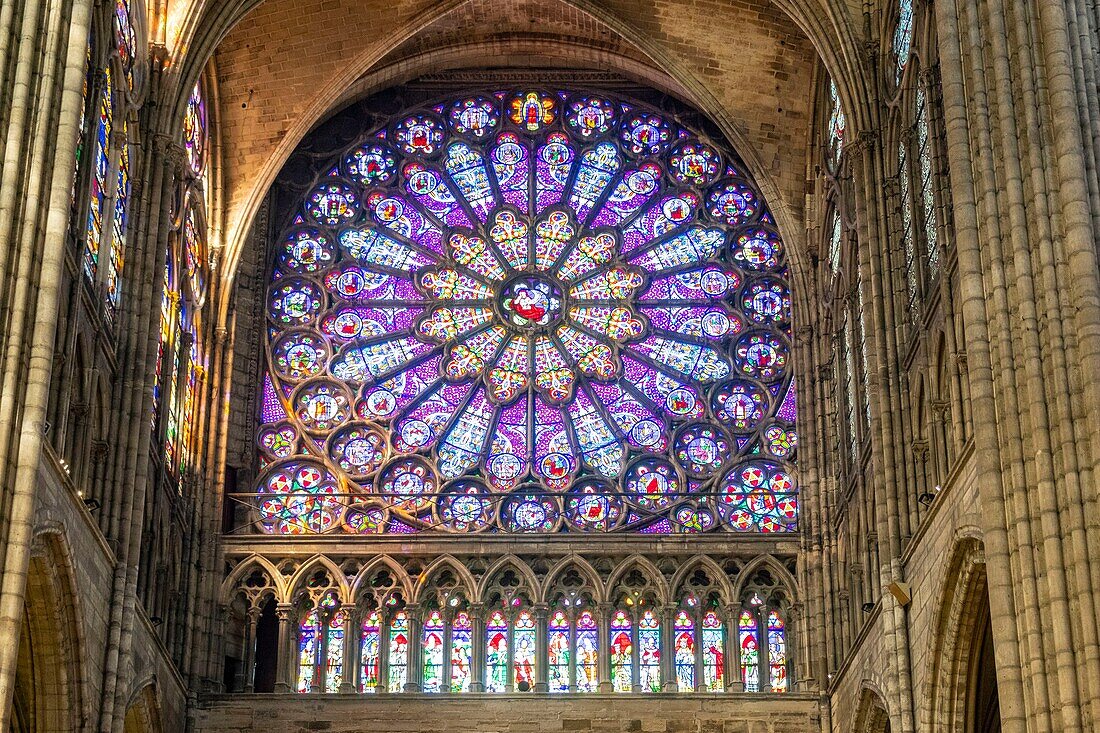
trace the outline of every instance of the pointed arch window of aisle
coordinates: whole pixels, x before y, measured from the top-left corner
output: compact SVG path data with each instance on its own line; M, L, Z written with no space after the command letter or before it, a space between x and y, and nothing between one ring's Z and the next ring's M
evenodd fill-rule
M135 151L131 143L132 123L140 94L142 52L139 8L132 7L128 0L117 0L111 8L109 21L101 26L94 23L89 35L83 103L74 179L73 208L74 229L81 247L81 267L87 284L109 323L117 324L124 286L127 241ZM96 38L95 27L109 28L106 39Z
M948 195L939 155L936 150L941 117L939 110L938 70L932 37L933 31L929 2L915 7L913 0L899 0L894 12L891 50L892 68L889 74L896 90L892 105L892 125L896 142L897 212L896 228L909 318L915 321L920 317L924 306L931 298L941 270L943 218L948 208L945 201Z
M738 157L643 104L601 93L515 89L477 92L407 111L362 138L324 169L277 239L268 293L268 367L262 377L255 527L271 534L451 532L790 532L796 530L798 506L794 477L796 391L790 368L790 297L784 248L771 214Z
M203 311L210 277L207 222L209 214L208 197L210 133L206 98L201 79L195 86L188 100L183 121L182 144L185 155L184 174L179 182L175 200L175 215L165 264L159 340L154 385L154 427L163 448L165 469L170 477L179 480L186 474L194 447L194 426L199 395L199 386L206 367L206 345L203 340Z

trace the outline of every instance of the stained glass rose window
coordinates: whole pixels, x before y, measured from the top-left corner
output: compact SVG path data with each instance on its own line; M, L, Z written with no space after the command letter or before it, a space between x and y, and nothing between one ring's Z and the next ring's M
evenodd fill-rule
M783 242L757 188L736 156L646 105L597 93L522 90L475 94L409 111L345 151L310 188L274 243L274 267L267 298L269 333L259 435L258 526L267 532L610 532L793 531L797 521L795 398L790 345L791 298Z

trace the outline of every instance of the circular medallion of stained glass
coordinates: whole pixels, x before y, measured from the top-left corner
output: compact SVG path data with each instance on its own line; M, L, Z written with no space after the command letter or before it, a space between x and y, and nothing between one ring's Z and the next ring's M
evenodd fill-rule
M679 464L687 473L699 477L706 477L717 471L729 456L730 450L730 443L723 430L715 425L703 424L687 425L677 433L673 444L674 454Z
M279 254L280 267L289 272L310 275L325 269L333 262L335 255L333 243L329 235L316 228L304 227L289 231L284 238Z
M438 503L439 519L444 526L455 531L461 532L482 530L489 526L493 519L493 506L485 486L475 481L457 481L446 487L442 493Z
M351 413L351 400L349 391L341 383L322 378L303 383L297 390L292 401L297 419L308 432L323 433L341 425L348 420Z
M257 438L259 446L268 455L275 459L287 458L294 454L297 448L298 440L298 433L295 427L287 422L263 427Z
M560 525L561 517L560 500L556 497L542 495L538 493L523 493L521 489L507 499L501 508L502 524L507 530L518 532L552 532Z
M786 284L781 281L771 278L762 278L746 286L742 296L742 305L743 309L755 323L762 325L777 323L786 323L790 316L790 295Z
M394 153L389 147L376 142L372 142L354 149L346 156L344 164L347 175L364 186L384 185L392 180L396 171L396 157Z
M269 318L276 322L285 326L307 325L315 320L325 301L324 295L320 287L312 281L299 278L290 278L273 287L269 294Z
M351 533L408 532L704 531L765 525L727 503L720 513L699 497L711 490L716 478L765 459L789 475L797 441L790 357L791 298L782 243L758 190L736 157L647 105L600 92L514 89L470 92L405 111L382 129L369 131L324 164L274 248L278 262L267 291L269 380L257 445L264 461L313 461L323 447L327 470L352 496L327 527ZM312 531L310 521L282 525L269 520L263 531ZM759 490L781 502L770 482Z
M469 136L477 140L485 138L493 132L499 123L500 117L497 103L490 98L483 96L476 96L457 101L452 104L449 111L449 120L452 128L457 134Z
M789 351L784 339L772 332L757 332L748 334L737 341L734 353L734 360L739 371L746 376L752 377L768 382L782 375L786 369Z
M358 213L359 194L357 189L350 184L337 180L330 179L316 186L310 196L305 208L306 214L317 223L332 226L348 222Z
M738 379L723 383L714 390L712 401L712 408L716 416L735 433L743 434L754 432L770 408L770 401L767 391L761 386L753 382Z
M600 97L590 96L576 96L570 100L567 106L567 112L566 123L570 131L582 139L594 139L606 135L611 129L616 117L615 106L608 100Z
M295 459L274 464L260 477L259 492L259 519L262 525L279 534L299 534L324 532L331 529L339 522L343 509L343 504L334 494L339 493L336 479L318 461L307 459Z
M770 532L789 531L794 529L798 508L794 484L789 474L778 464L767 461L752 461L733 469L724 476L719 486L719 511L730 528L736 531L754 531Z
M306 330L287 331L275 342L272 352L274 368L279 375L290 381L298 381L322 374L327 363L330 348L327 341L312 331Z
M761 227L755 227L738 234L733 240L733 250L732 254L734 261L746 269L758 271L769 271L778 269L783 262L783 247L782 242L777 233L769 229Z
M756 217L759 209L756 193L750 186L742 182L734 181L727 181L717 185L708 196L708 210L712 216L732 226L736 226L752 220Z
M574 527L583 531L591 531L606 532L611 530L622 520L624 513L623 501L606 482L593 480L580 483L568 493L565 503L565 515L568 522Z
M377 480L379 493L394 507L414 514L418 514L431 506L438 488L438 480L433 469L425 460L415 457L398 459L387 466L380 474Z
M721 159L718 153L713 148L697 141L687 141L676 146L670 156L670 172L679 183L705 186L714 182L717 178L721 169Z
M333 434L329 439L328 452L332 459L350 476L357 478L363 478L372 474L380 467L386 458L388 449L385 436L376 428L364 423L351 423Z
M545 329L558 323L561 319L563 311L563 297L561 287L548 278L537 275L520 275L503 286L498 297L498 307L504 318L510 325L526 330Z
M682 490L682 482L672 462L661 458L642 458L633 463L625 473L625 486L628 500L642 509L652 511L665 509L677 501Z

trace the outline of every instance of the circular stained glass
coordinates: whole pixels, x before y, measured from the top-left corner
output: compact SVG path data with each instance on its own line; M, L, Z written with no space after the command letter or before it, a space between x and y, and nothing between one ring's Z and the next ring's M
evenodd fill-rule
M316 228L304 227L290 231L284 239L279 254L279 262L282 269L288 272L310 275L325 269L332 264L335 255L332 241L328 235Z
M670 156L670 171L675 180L684 184L705 186L714 182L718 176L721 169L721 159L718 153L713 148L697 141L689 141L677 145Z
M504 502L501 512L504 529L517 532L551 532L559 526L561 511L559 501L556 497L544 496L537 493L524 493L520 492L512 496Z
M396 170L396 157L392 150L387 146L376 143L372 143L356 148L347 155L344 162L344 166L348 176L365 186L383 185L392 181Z
M443 492L438 503L439 519L445 527L460 532L481 530L489 526L493 518L493 506L486 488L477 481L458 481L447 487Z
M733 260L747 270L762 271L776 270L783 262L783 246L778 234L768 228L754 227L737 235L733 241Z
M328 452L337 465L350 476L360 478L375 473L384 461L389 450L384 436L379 429L361 423L355 423L347 426L333 434L329 440Z
M728 181L719 184L708 197L708 211L714 217L730 225L739 225L754 219L758 213L759 207L757 196L753 188L744 182L736 181Z
M450 107L449 118L452 130L458 134L468 136L478 140L484 139L494 131L500 122L500 114L496 100L483 96L476 96L454 102Z
M342 181L329 179L317 185L311 194L305 206L305 213L317 223L332 226L347 222L354 218L358 211L359 194L357 189L351 185Z
M381 473L378 480L379 493L395 508L414 514L418 514L431 506L438 487L438 480L431 466L424 460L414 457L398 459L385 468Z
M746 380L732 380L717 387L712 398L713 413L735 432L740 434L754 432L768 411L770 402L767 390L760 385Z
M298 444L298 433L295 427L287 423L281 423L275 425L265 426L258 435L258 443L262 450L269 456L277 459L290 457L296 452Z
M642 509L651 511L665 509L677 501L682 490L682 482L674 466L670 461L659 458L642 458L631 465L625 476L625 485L628 501Z
M520 89L450 98L402 114L381 131L369 131L329 164L302 201L294 224L277 240L278 265L268 290L270 376L276 395L289 396L289 415L267 408L257 443L265 458L319 462L351 492L354 506L332 526L350 533L487 530L508 532L745 530L745 516L691 498L715 492L730 473L767 457L789 477L796 443L789 338L791 300L781 240L756 188L737 159L645 105L601 94ZM267 521L265 531L284 531Z
M299 387L294 396L293 403L296 416L302 426L309 432L323 433L341 425L348 420L350 413L350 397L347 389L339 383L326 379L318 379L305 383Z
M287 326L305 325L313 322L325 303L325 297L320 287L312 281L299 278L292 278L284 281L271 289L269 296L269 317L277 323Z
M261 476L258 501L259 519L262 526L278 534L313 534L327 531L337 526L343 511L343 504L335 494L339 493L337 483L333 475L317 461L306 459L296 459L273 465Z
M736 531L751 531L774 532L794 530L797 518L798 508L795 486L790 474L781 465L767 461L752 461L733 469L724 476L719 487L719 511L729 526Z
M711 475L721 467L730 453L730 443L723 430L714 425L703 424L685 426L677 434L674 441L674 455L687 473L697 477L705 477Z
M623 518L624 510L622 499L603 481L586 481L579 484L570 491L565 502L565 512L567 521L574 527L583 531L597 531L604 532L612 530Z
M284 333L273 345L273 365L279 375L290 381L298 381L323 374L329 354L328 341L314 332L307 330L297 330Z

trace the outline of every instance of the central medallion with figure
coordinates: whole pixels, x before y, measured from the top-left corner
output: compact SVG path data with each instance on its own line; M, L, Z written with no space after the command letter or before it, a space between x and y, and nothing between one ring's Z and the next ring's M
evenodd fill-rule
M523 274L507 282L501 289L498 304L503 317L510 325L527 330L540 330L554 326L560 321L565 310L563 306L564 297L562 288L552 279L541 275Z

